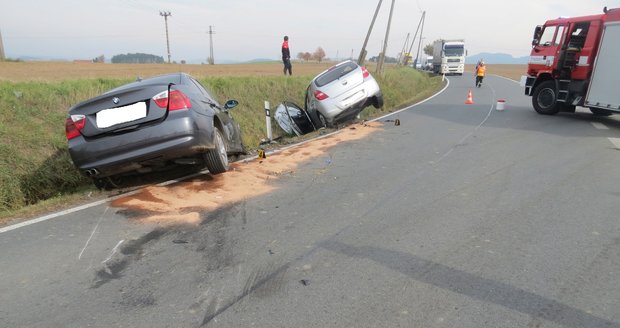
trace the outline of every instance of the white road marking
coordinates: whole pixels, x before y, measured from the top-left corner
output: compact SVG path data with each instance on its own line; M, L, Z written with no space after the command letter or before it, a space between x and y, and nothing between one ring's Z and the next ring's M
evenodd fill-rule
M432 165L438 164L447 157L459 146L464 144L467 139L474 135L474 133L478 130L484 125L491 115L493 111L495 105L495 101L491 101L492 104L486 116L480 124L474 128L471 132L466 135L455 145L445 153L437 160L432 162ZM492 92L492 99L495 100L496 98L496 93L493 87L489 86Z
M609 130L609 128L605 125L601 123L597 122L591 122L591 123L596 129L601 130Z
M620 138L608 138L615 147L616 149L620 150Z
M122 197L133 195L138 193L138 191L133 191L128 193L109 198L69 209L54 213L41 217L16 224L5 227L0 229L0 233L3 233L30 225L48 220L65 215L76 212L96 206L104 204Z
M117 251L119 246L124 242L124 240L120 240L113 249L111 253L106 260L102 261L102 264L106 264L114 255Z
M489 74L489 75L493 75L492 76L501 78L515 83L520 85L520 81L517 81L507 77L497 75L493 74Z
M80 253L78 257L78 260L80 260L83 253L84 252L95 233L100 223L107 212L109 208L109 206L106 206L106 208L104 212L100 217L97 223L92 231L90 236L86 242L85 246L84 247Z

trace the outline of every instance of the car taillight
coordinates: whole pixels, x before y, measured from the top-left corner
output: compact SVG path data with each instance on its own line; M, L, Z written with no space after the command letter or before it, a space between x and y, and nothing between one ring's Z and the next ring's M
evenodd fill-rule
M155 103L159 107L164 109L167 108L172 111L173 110L186 109L192 107L190 99L182 91L178 90L170 91L170 96L168 96L168 91L164 91L158 94L152 98ZM168 101L170 101L169 107L168 105Z
M370 74L368 70L367 71L366 67L361 67L364 79L365 78L367 78Z
M70 140L81 135L80 131L84 128L85 124L85 116L83 115L72 115L66 119L66 126L65 124L66 136L67 140Z
M330 97L326 94L318 90L315 90L314 92L314 96L317 100L321 101L328 98Z

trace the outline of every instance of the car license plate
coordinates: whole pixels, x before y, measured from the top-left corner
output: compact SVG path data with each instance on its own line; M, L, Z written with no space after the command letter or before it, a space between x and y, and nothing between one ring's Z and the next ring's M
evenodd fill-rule
M342 108L346 108L356 103L365 97L365 93L364 90L361 90L343 100L341 103Z
M97 128L106 128L117 124L129 122L137 120L146 117L146 102L139 102L134 104L126 106L102 110L97 113L96 116Z

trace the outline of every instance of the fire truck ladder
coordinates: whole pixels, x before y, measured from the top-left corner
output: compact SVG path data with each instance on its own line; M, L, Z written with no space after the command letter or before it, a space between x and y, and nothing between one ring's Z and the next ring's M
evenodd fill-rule
M568 101L569 96L569 92L570 80L558 80L558 86L557 84L558 92L557 101L567 103Z

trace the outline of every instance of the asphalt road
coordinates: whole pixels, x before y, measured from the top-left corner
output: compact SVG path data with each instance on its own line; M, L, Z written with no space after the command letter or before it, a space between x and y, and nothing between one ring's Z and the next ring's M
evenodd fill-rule
M329 151L330 160L316 158L303 164L295 173L274 181L279 188L266 196L249 199L209 214L201 226L168 228L131 223L132 213L103 204L17 229L0 232L0 327L620 327L620 143L620 118L593 116L587 112L546 116L536 115L518 83L490 75L481 89L474 88L471 74L460 77L450 77L450 87L435 98L388 118L401 120L400 127L386 121L382 129L361 142L342 143ZM507 100L504 112L494 110L497 98ZM474 105L465 105L468 90L472 89Z

